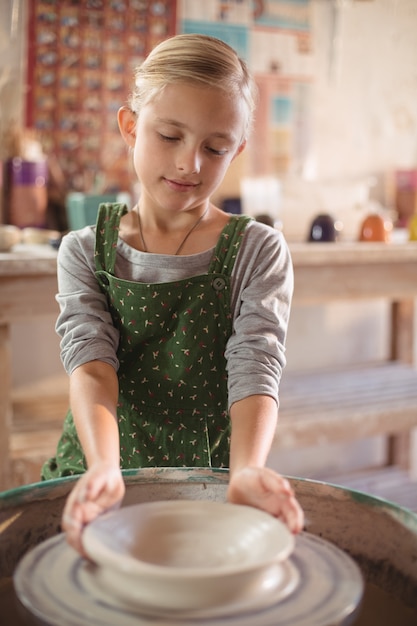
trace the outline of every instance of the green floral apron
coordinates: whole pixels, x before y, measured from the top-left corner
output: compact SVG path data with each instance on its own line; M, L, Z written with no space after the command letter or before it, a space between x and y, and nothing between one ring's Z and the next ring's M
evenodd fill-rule
M167 283L145 284L117 278L114 273L120 219L127 209L121 204L100 205L96 233L96 278L107 297L113 321L121 334L117 356L120 364L118 373L119 387L118 417L120 438L121 469L157 466L229 467L230 423L227 407L227 376L224 350L232 331L232 318L230 306L230 277L246 225L251 218L244 216L232 216L220 235L207 274ZM86 463L70 410L65 420L63 434L59 442L56 457L44 463L42 478L47 479L85 472Z

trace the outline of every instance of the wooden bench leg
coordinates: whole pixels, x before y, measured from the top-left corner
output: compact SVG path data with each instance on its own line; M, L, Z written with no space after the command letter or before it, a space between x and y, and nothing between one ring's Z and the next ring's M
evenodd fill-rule
M414 428L412 431L396 435L393 435L388 438L387 451L387 464L399 467L399 468L407 471L411 480L417 481L417 428Z
M411 299L399 302L393 302L391 310L392 320L392 327L390 353L391 359L399 361L417 366L416 357L416 338L415 334L417 309L415 300ZM388 439L388 457L387 461L389 465L395 465L409 472L412 479L417 479L417 428L413 432L408 432L390 436Z
M391 337L390 356L391 360L395 360L410 364L414 362L415 355L414 352L414 342L415 308L413 299L400 302L392 302L391 315L392 324Z
M396 466L404 470L409 470L411 465L411 437L409 432L388 436L387 449L387 464Z
M410 434L410 465L409 474L412 481L417 481L417 428L414 428Z
M11 358L10 335L10 330L8 324L0 324L0 491L8 489L10 484L10 441L11 419Z

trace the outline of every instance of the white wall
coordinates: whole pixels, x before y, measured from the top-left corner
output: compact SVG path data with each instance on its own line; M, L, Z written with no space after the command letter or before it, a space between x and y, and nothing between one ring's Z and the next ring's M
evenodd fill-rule
M394 209L393 173L396 169L417 167L417 10L416 0L312 0L315 79L312 92L311 129L310 149L301 167L305 176L301 179L296 172L282 180L283 192L279 211L287 238L297 240L306 238L310 221L319 212L329 212L345 224L341 235L347 239L356 239L362 218L375 206L366 199L376 201L388 210Z
M288 240L305 240L311 220L320 211L330 212L344 223L343 238L355 240L362 218L378 203L390 216L393 208L392 172L396 169L417 167L417 4L414 0L391 0L345 1L337 3L342 7L339 17L339 38L333 52L331 35L333 11L336 3L331 0L313 0L316 78L314 88L312 119L312 141L307 170L308 180L292 176L283 181L283 195L279 213ZM324 307L295 308L292 313L287 345L288 370L316 367L385 358L388 353L388 312L386 302L340 302ZM332 446L320 450L310 449L271 456L270 465L288 474L318 476L324 472L335 472L383 461L385 452L384 443L380 438L347 446Z
M388 171L397 167L417 167L417 3L413 0L345 0L339 3L328 0L313 0L317 74L314 119L315 136L314 153L319 178L333 177L360 176L368 172ZM329 33L331 6L340 5L340 40L332 55ZM333 58L334 73L329 72L329 64Z

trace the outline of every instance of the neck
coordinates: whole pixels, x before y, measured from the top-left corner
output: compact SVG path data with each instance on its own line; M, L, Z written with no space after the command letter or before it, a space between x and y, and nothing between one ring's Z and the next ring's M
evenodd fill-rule
M186 232L185 236L180 243L178 247L174 253L174 255L178 255L184 246L186 242L189 238L199 226L207 214L209 210L210 205L208 204L203 213L199 217L193 224L190 229ZM139 204L134 209L137 216L139 233L141 242L141 246L144 252L151 252L148 248L145 240L140 213L140 209Z

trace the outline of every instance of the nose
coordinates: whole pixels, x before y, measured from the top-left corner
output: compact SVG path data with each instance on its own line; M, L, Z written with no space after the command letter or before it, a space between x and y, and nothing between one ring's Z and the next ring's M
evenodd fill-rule
M183 145L179 151L177 157L177 169L186 174L199 173L201 168L201 157L198 148L193 146L187 146Z

